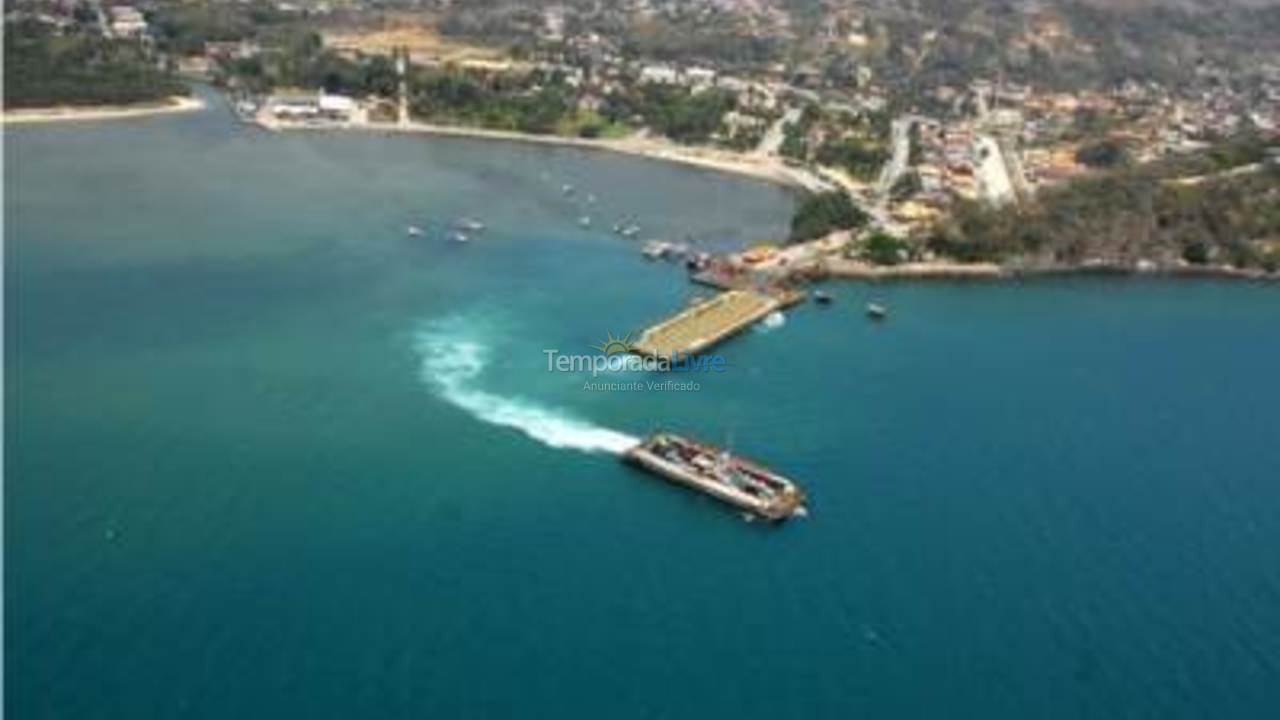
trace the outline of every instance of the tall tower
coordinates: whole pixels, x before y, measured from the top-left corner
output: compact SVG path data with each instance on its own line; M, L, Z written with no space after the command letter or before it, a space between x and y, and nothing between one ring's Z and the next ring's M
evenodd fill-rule
M408 125L410 121L409 110L407 81L408 53L407 47L400 47L395 52L395 58L396 68L399 80L398 85L398 125Z

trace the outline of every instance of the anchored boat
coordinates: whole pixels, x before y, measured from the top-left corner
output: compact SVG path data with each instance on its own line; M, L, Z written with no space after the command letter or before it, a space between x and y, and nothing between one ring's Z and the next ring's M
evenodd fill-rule
M805 495L795 483L757 464L722 449L669 432L656 432L623 454L624 459L673 482L693 488L737 508L767 520L779 522L793 516L804 514Z

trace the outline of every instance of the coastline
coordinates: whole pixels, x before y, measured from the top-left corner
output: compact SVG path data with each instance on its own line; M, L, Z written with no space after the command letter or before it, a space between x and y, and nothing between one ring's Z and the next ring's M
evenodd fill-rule
M1141 268L1136 266L1091 264L1030 267L1013 264L981 263L966 263L937 260L902 264L893 266L877 266L863 261L834 258L822 260L821 270L828 279L843 280L1010 280L1076 276L1155 277L1186 279L1221 279L1268 282L1280 281L1280 273L1269 273L1260 269L1245 269L1224 265L1179 265L1163 267Z
M592 139L553 135L541 135L495 129L416 122L400 123L380 123L360 122L330 123L289 122L257 117L251 122L272 131L307 130L351 130L373 132L420 134L563 146L605 151L694 166L715 171L746 176L813 192L829 189L831 185L828 180L804 169L791 167L775 158L744 155L710 148L685 146L642 134L614 139Z
M997 279L1011 276L1005 267L994 263L975 263L969 264L950 261L938 261L907 263L891 266L877 266L863 261L838 258L828 258L823 263L823 269L828 276L834 279L877 280L902 279Z
M132 105L100 106L60 106L41 108L6 110L0 114L0 124L7 125L119 119L198 111L206 107L206 102L198 97L173 96L163 103L144 103Z

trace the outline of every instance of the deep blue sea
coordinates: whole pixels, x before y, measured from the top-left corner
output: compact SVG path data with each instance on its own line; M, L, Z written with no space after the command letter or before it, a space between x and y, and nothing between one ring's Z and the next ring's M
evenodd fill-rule
M5 129L5 708L10 719L559 717L564 718L1277 718L1280 702L1280 286L1236 282L1106 279L964 284L832 284L833 307L800 306L780 328L750 331L722 346L727 372L696 377L696 392L597 392L582 375L547 372L545 350L580 353L668 314L697 293L677 266L649 262L609 228L622 218L640 223L644 234L724 247L781 236L796 197L776 186L648 160L571 149L455 139L344 133L275 134L239 127L220 106L196 115ZM622 465L611 451L659 425L731 445L799 480L811 496L810 517L771 529ZM442 226L463 215L483 219L489 229L466 244L445 241ZM892 309L887 323L870 324L860 310L873 297Z

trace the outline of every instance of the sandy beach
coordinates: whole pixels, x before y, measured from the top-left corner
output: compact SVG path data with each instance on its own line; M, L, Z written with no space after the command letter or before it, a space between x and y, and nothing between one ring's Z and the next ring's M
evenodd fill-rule
M286 122L260 115L255 121L258 125L271 130L357 130L394 133L414 133L566 146L615 152L692 165L722 172L745 175L811 191L830 190L830 182L803 168L790 167L777 158L746 155L712 148L683 146L670 141L642 134L613 139L592 139L551 135L540 135L473 127L414 122L407 123L329 122Z
M4 124L28 124L54 122L120 119L165 114L197 111L204 108L206 104L202 99L195 97L174 96L164 103L151 103L121 106L63 106L48 108L7 110L0 115L0 121Z

